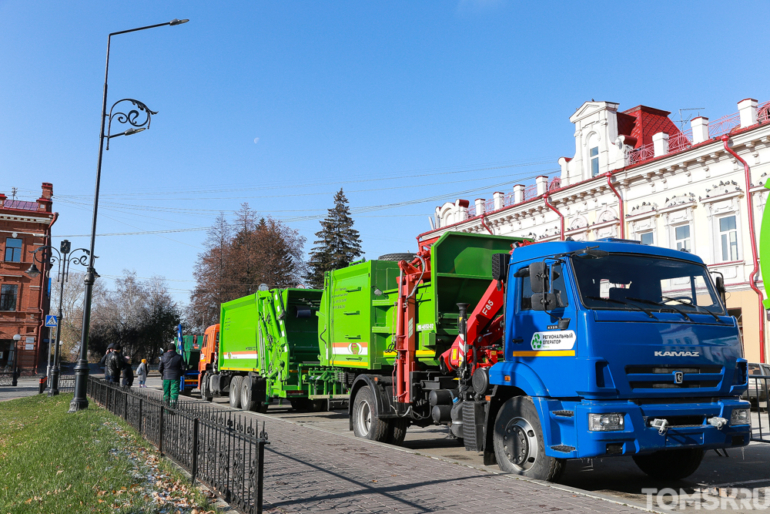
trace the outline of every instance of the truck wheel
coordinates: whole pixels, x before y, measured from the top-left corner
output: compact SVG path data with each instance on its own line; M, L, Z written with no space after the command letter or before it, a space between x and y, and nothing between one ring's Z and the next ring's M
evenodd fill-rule
M201 396L205 401L212 402L213 400L213 395L211 394L209 385L210 375L206 373L201 381Z
M546 456L543 433L537 412L531 397L525 396L519 396L508 400L501 407L496 418L493 437L494 452L499 466L503 471L539 480L556 481L564 470L565 460Z
M252 378L247 376L243 378L240 390L241 400L241 409L245 411L255 411L257 402L253 401L252 394Z
M353 424L355 436L381 442L388 442L389 434L389 423L374 416L375 408L375 403L374 395L369 386L365 386L359 390L354 402L353 415Z
M388 442L395 445L401 445L404 441L409 423L408 419L391 419L388 423L389 427Z
M230 407L237 410L240 406L241 400L241 386L243 377L239 376L236 376L231 379L230 383L229 398Z
M641 455L634 455L633 460L642 471L652 478L662 480L679 480L687 477L694 473L698 468L702 460L704 453L702 449L680 449L678 450L672 450L658 451L651 454Z

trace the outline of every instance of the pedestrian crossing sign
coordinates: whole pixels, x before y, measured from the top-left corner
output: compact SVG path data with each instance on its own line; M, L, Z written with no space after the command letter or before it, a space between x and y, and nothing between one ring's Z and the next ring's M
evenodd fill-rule
M54 315L46 315L45 322L45 327L57 327L57 317Z

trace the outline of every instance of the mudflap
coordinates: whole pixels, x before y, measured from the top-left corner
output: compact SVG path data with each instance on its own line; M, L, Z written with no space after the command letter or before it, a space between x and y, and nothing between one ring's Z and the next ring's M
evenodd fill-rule
M226 376L218 374L213 374L210 379L211 394L214 396L222 396L230 393L229 392L230 376Z
M267 401L267 381L264 377L254 374L250 373L252 393L252 397L253 401L256 401L258 405L264 405Z
M484 446L485 403L481 402L465 401L462 406L463 436L466 451L483 452Z

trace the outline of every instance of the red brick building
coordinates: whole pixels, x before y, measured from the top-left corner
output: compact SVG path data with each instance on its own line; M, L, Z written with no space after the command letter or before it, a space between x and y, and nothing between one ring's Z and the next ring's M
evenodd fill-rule
M42 196L35 201L10 200L5 194L0 193L0 259L0 371L11 371L10 366L14 360L25 375L45 370L47 356L48 330L44 328L44 321L49 309L50 292L47 266L38 264L42 274L32 280L26 273L33 261L32 252L41 246L50 244L51 229L58 216L52 209L53 186L49 183L42 183ZM16 343L13 338L17 333L21 339Z

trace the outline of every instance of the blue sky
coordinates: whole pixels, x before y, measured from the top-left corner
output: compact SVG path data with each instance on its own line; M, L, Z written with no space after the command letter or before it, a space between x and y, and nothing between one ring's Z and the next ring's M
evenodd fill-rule
M574 155L573 127L567 119L586 99L618 101L623 109L643 104L675 112L681 108L706 107L702 114L714 119L737 110L736 103L747 96L770 101L768 69L763 64L770 4L750 1L731 8L716 2L519 2L496 0L357 2L143 2L46 2L0 0L0 193L19 187L19 198L34 200L43 181L54 183L55 209L61 214L54 235L88 235L95 174L107 33L187 17L188 24L113 37L108 105L123 97L137 98L158 112L149 131L127 138L115 138L104 158L99 234L188 229L209 226L219 210L229 214L246 201L257 211L286 221L308 238L307 251L336 189L344 186L369 260L384 253L414 250L415 236L429 228L427 218L444 200L490 198L494 190L510 191L514 183L531 183L535 175L556 172L558 157ZM192 269L205 237L203 230L152 235L105 236L97 238L98 271L107 280L129 268L142 277L165 275L177 299L185 302L192 287ZM88 237L74 237L74 247L87 246ZM394 208L372 208L402 202L409 204Z

